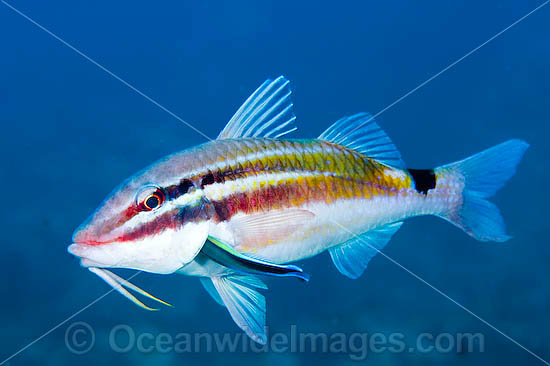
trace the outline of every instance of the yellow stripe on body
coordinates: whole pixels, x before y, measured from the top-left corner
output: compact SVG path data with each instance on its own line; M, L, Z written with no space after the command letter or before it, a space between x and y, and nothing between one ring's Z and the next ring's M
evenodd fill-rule
M250 213L289 207L297 207L311 201L323 201L328 204L340 199L362 198L368 199L374 196L383 195L393 196L399 193L405 194L412 185L411 178L406 172L388 167L344 147L320 141L271 141L271 149L259 151L254 159L222 168L215 174L224 175L224 181L204 187L208 198L215 201L230 200L226 203L231 206L231 213L242 212ZM253 151L247 147L246 153ZM271 150L275 149L279 154Z

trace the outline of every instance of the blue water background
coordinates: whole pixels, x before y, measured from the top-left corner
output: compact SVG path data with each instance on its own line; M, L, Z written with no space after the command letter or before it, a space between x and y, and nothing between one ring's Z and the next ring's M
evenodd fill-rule
M339 117L363 111L376 113L537 6L541 1L430 1L400 1L390 2L238 1L132 2L11 1L14 6L211 137L215 137L240 104L263 80L283 74L291 81L299 130L295 137L314 138ZM83 268L66 251L73 231L119 182L159 158L205 141L201 136L4 5L0 3L0 87L2 227L0 265L0 362L106 292L108 286ZM387 255L544 359L549 359L550 299L548 221L550 62L550 5L537 12L379 116L378 121L396 143L409 167L426 168L454 161L511 138L523 138L531 145L516 175L492 200L500 207L513 239L503 244L477 242L449 224L432 216L408 220L385 249ZM108 334L116 324L127 324L139 332L178 334L210 332L241 334L225 311L209 298L195 278L141 274L134 282L177 306L158 312L144 312L117 294L110 294L9 361L9 365L203 365L217 363L247 365L490 365L542 365L539 360L389 260L377 255L362 278L352 281L339 274L325 253L300 264L313 276L308 285L291 280L268 280L268 323L271 332L288 333L293 324L302 332L406 334L411 343L420 333L483 333L485 352L371 353L360 363L343 353L303 352L142 352L115 353L108 346ZM76 320L92 325L97 339L92 351L80 356L70 352L65 345L65 331Z

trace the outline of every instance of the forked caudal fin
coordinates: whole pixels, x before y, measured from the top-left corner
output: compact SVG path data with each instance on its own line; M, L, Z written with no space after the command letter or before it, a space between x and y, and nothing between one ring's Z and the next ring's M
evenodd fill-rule
M517 166L529 145L524 140L513 139L474 155L466 159L437 168L435 172L437 176L452 178L463 185L461 199L458 205L454 205L445 213L438 215L464 230L471 236L480 241L493 241L502 242L511 238L506 233L505 226L501 215L497 207L486 199L493 195L514 175Z

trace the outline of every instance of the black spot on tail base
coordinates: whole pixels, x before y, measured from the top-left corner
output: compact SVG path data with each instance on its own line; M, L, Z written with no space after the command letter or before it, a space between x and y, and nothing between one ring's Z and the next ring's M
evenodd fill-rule
M408 169L408 173L409 172L415 184L415 189L419 192L423 194L427 194L428 190L432 189L436 187L436 177L433 169Z

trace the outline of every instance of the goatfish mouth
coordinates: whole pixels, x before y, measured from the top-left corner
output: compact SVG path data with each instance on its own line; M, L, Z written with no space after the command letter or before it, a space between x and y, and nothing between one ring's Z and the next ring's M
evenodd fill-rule
M88 267L89 271L95 274L101 278L115 290L138 306L146 310L153 311L158 311L159 309L149 307L132 295L127 289L129 289L152 300L172 308L172 305L152 295L126 280L106 269L95 267ZM139 272L133 276L135 276L141 272Z
M300 268L293 265L281 265L267 262L249 257L236 251L226 244L209 236L202 250L205 255L216 263L240 273L248 273L279 277L294 277L306 282L309 282L309 275ZM79 257L82 266L88 268L89 271L97 275L115 290L138 306L146 310L153 311L158 311L159 309L149 307L142 302L129 292L128 289L152 300L172 308L172 305L152 295L125 279L104 268L105 267L116 267L116 265L104 263L86 257L88 246L81 244L73 243L68 248L69 253ZM141 272L139 272L130 278L131 279Z

